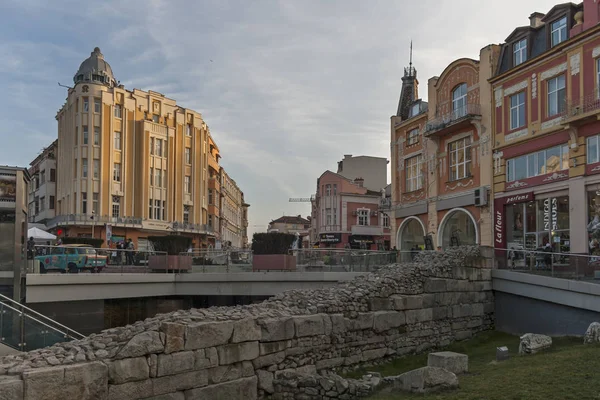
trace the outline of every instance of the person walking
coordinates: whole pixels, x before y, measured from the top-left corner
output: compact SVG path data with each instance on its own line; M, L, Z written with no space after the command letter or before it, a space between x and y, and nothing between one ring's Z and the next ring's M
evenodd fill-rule
M127 241L126 248L127 250L126 254L127 258L127 264L129 265L133 265L134 263L134 253L135 247L131 238L130 237Z

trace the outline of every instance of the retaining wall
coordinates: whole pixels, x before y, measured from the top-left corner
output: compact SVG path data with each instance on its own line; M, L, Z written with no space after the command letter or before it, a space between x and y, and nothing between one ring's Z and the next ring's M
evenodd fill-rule
M494 307L488 259L481 257L478 248L466 247L447 252L418 255L416 263L382 267L379 271L331 288L287 291L257 305L189 310L160 315L125 327L110 329L84 339L14 356L0 357L0 400L72 399L87 400L113 400L268 399L354 398L347 388L327 392L325 387L293 388L281 383L287 375L348 368L446 345L492 327Z

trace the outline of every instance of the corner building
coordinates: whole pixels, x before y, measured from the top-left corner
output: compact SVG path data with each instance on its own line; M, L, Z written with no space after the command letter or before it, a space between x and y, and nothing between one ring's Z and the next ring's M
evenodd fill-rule
M218 209L208 211L208 169L220 172L218 150L200 113L177 105L176 101L156 92L126 89L116 81L110 66L105 60L99 48L95 48L88 59L83 62L74 77L74 87L69 89L66 102L57 114L58 134L56 217L48 222L49 229L61 227L68 236L93 236L115 241L131 237L140 249L148 236L175 233L192 236L195 248L213 244L218 234Z
M516 28L505 41L495 76L491 80L494 98L494 148L493 163L495 196L494 205L494 246L498 249L538 249L548 246L556 253L598 254L600 250L600 141L600 91L600 4L594 0L586 0L579 4L567 3L554 6L547 14L531 13L529 25ZM568 258L556 256L553 262L553 266L568 265Z

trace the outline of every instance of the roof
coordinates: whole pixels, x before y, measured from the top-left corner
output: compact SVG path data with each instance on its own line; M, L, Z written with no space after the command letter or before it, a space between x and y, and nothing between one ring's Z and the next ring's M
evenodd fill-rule
M82 82L94 82L104 84L110 86L115 86L115 79L110 65L104 59L103 55L98 47L95 47L93 51L89 57L81 63L78 70L74 76L73 80L75 84Z
M271 224L276 223L294 224L301 225L309 225L310 221L300 216L283 216L279 218L271 221Z

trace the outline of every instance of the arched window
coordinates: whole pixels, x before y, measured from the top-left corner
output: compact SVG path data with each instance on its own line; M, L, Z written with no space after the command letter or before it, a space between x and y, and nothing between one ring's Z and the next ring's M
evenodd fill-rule
M453 90L452 95L452 105L453 119L457 119L462 117L467 114L467 83L461 83Z
M438 245L445 249L449 247L467 245L473 245L478 243L478 233L473 216L466 210L461 208L457 208L449 211L442 220L438 232Z
M420 251L425 249L424 242L425 231L422 222L416 217L408 217L403 221L398 230L396 242L398 249L402 251L401 256L401 261L405 262L412 261L412 257L411 250L415 250L416 245Z

